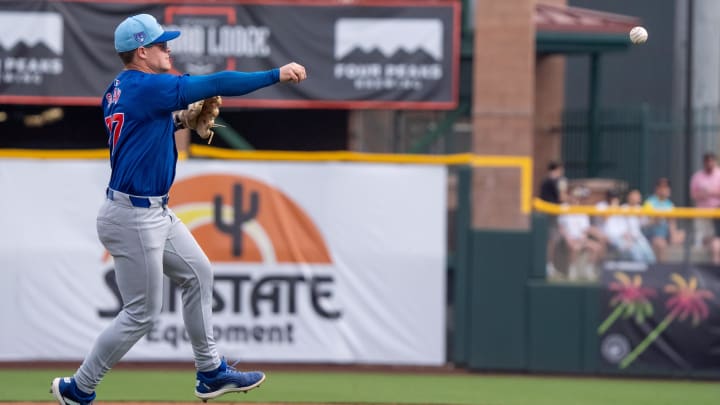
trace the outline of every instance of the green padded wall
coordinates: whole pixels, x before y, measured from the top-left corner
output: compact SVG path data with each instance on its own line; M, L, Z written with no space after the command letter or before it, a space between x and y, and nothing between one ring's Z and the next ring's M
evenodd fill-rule
M532 250L532 234L528 232L476 231L472 232L472 252L469 273L469 298L470 310L469 345L468 368L480 370L520 370L526 368L526 283L531 262Z
M574 286L567 286L549 285L542 281L528 282L528 364L531 371L576 372L582 370L582 343L584 310L582 290Z

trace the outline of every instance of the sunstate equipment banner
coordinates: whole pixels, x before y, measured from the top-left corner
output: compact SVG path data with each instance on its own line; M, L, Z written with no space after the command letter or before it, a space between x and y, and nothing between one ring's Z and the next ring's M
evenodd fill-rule
M613 372L665 369L680 373L694 371L720 371L720 267L709 264L690 264L674 263L646 265L642 263L624 262L607 262L602 277L602 304L601 319L597 331L599 338L602 369Z
M333 163L280 163L212 161L186 161L179 164L178 175L170 195L170 208L190 229L211 260L215 279L213 307L214 330L219 352L229 358L263 362L303 362L426 365L440 365L445 363L446 168L437 166ZM122 306L114 276L113 263L97 238L95 221L109 176L108 163L101 161L0 159L0 189L13 190L0 199L0 319L0 361L51 360L80 360ZM183 326L180 291L166 280L163 310L152 330L125 357L136 361L191 360L192 350Z
M197 1L129 0L92 1L82 0L52 1L24 1L0 1L0 104L99 105L103 92L123 66L114 49L114 29L126 17L141 13L153 14L166 28L180 30L183 35L169 43L175 73L196 75L228 70L254 71L271 69L293 61L306 65L309 78L298 86L275 85L241 97L224 99L225 106L299 108L328 108L453 109L458 104L460 9L459 0L346 1L336 0L304 1L278 0Z

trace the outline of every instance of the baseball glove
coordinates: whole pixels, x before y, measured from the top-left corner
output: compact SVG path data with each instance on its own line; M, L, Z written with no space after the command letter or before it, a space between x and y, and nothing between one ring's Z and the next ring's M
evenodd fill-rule
M181 124L178 126L195 130L201 138L208 139L208 144L211 143L214 132L212 128L216 127L215 120L219 113L219 108L222 103L221 96L215 96L189 104L187 110L182 110L177 112L175 117L176 123Z

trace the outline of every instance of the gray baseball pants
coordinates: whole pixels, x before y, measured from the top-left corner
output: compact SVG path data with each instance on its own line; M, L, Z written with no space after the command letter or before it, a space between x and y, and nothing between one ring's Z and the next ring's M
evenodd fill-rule
M101 242L113 257L116 280L123 300L123 308L109 326L99 335L91 351L77 371L74 377L79 388L88 393L93 392L103 377L131 348L137 341L149 332L160 314L163 295L163 273L176 283L182 290L183 320L191 342L197 370L208 371L218 367L221 361L216 351L211 321L213 276L209 260L188 229L163 202L162 197L148 197L151 207L147 208L134 206L128 195L115 191L103 204L97 218L97 231Z

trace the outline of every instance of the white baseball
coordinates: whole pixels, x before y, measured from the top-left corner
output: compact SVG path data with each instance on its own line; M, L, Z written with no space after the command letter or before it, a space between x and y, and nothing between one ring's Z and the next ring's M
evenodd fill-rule
M632 28L629 34L630 39L632 43L638 44L646 42L648 38L648 33L645 28L640 26L635 26L637 27Z

